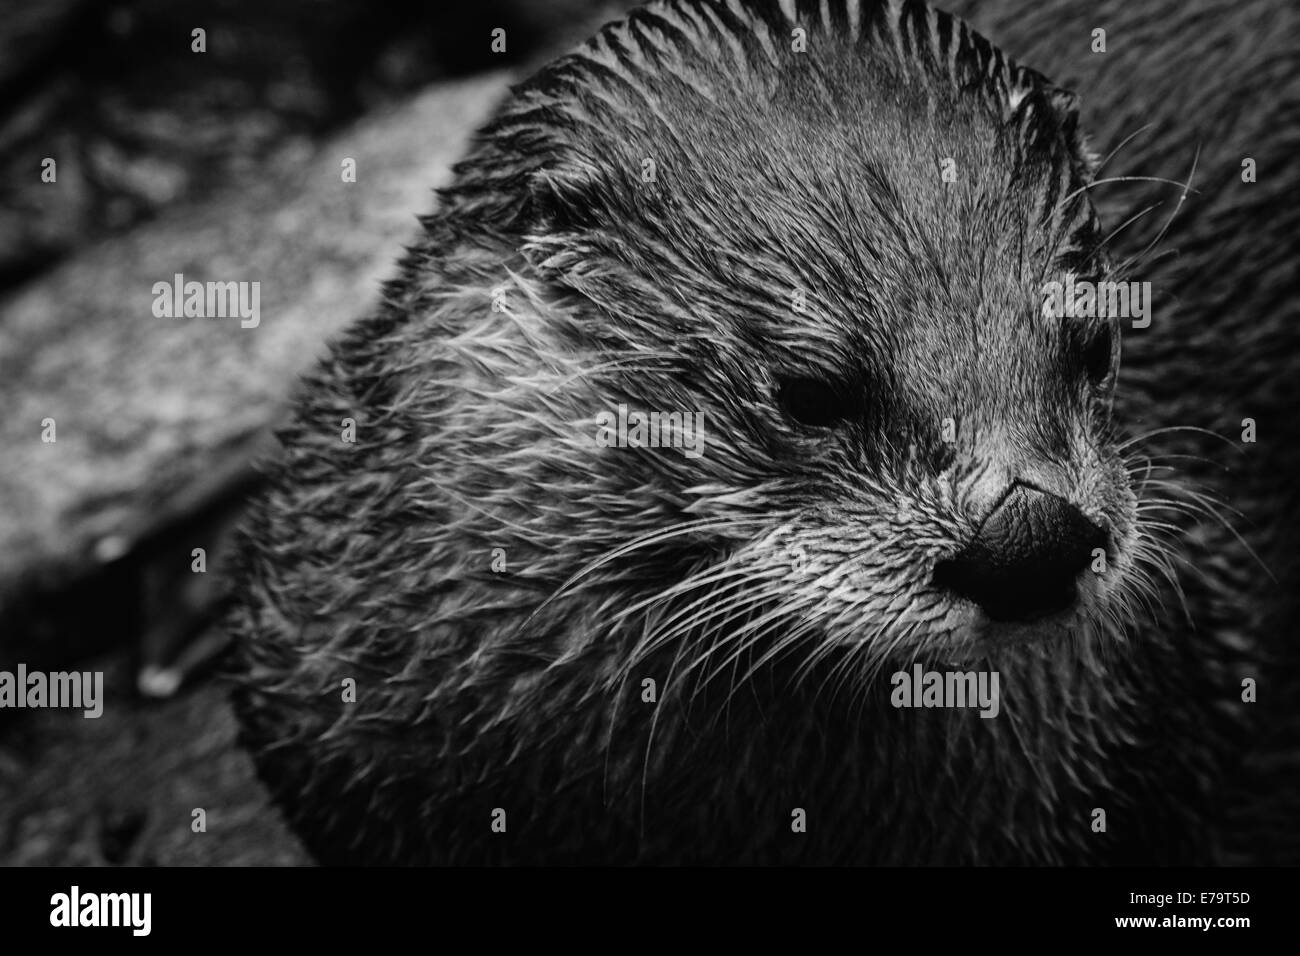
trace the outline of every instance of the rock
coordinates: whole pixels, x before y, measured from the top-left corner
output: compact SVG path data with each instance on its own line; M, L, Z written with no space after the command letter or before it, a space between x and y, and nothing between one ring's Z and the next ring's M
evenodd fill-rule
M253 458L270 447L269 434L297 377L309 366L328 336L364 313L418 222L435 204L431 189L446 182L452 165L507 85L504 73L440 86L359 123L312 151L282 158L206 203L184 205L118 239L98 245L0 304L0 446L0 660L12 659L42 613L30 596L52 594L114 559L120 561L169 524L187 520L251 479ZM178 272L188 280L260 283L260 323L253 329L232 318L157 318L154 313L154 283L170 283ZM356 160L356 183L342 182L343 160Z
M573 33L588 34L602 8L627 6L598 0L480 0L463 6L400 0L379 4L362 0L281 0L273 5L255 0L219 0L198 5L159 0L0 0L0 294L96 240L119 233L180 201L200 201L285 148L319 142L362 115L404 97L434 81L473 71L505 68L538 55L546 56ZM492 50L492 29L508 31L505 52ZM42 180L45 159L57 162L55 185ZM205 30L205 52L193 50L192 30Z

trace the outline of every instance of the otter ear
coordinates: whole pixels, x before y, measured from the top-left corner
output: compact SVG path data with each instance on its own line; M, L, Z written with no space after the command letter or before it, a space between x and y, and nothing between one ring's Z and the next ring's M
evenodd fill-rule
M1071 164L1079 175L1086 180L1091 180L1098 164L1098 156L1089 150L1085 136L1080 127L1080 99L1073 91L1053 85L1044 78L1025 72L1022 82L1009 88L1007 105L1008 111L1007 122L1012 128L1020 130L1022 142L1037 140L1044 137L1059 138L1064 142Z

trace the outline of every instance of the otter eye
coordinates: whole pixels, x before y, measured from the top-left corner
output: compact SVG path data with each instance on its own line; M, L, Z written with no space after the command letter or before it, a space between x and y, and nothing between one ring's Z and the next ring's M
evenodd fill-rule
M1084 348L1083 359L1086 372L1091 382L1100 383L1109 375L1113 364L1114 352L1114 334L1110 324L1103 324L1092 330Z
M786 379L781 382L779 388L779 401L788 415L802 424L817 427L830 427L845 417L849 411L847 404L837 390L828 383L812 378L799 377Z

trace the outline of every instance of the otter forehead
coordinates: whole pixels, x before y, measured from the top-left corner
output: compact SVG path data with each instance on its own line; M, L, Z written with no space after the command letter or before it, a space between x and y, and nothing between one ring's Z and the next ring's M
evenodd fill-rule
M621 319L619 334L639 345L706 346L707 362L729 349L739 369L755 360L828 371L841 378L886 380L898 405L931 422L959 410L991 421L1048 404L1067 408L1071 384L1061 374L1063 328L1041 317L1042 285L1065 266L1080 267L1097 228L1084 188L1085 168L1069 98L1032 71L1016 66L959 21L919 4L710 2L674 0L636 12L521 89L491 133L499 143L543 157L530 172L526 250L543 274Z
M1094 221L1053 90L1039 76L1013 64L957 20L918 5L829 3L787 19L794 5L679 2L639 10L525 87L494 132L546 157L530 178L534 238L549 264L602 306L630 301L619 279L662 287L643 291L667 316L686 310L692 317L754 330L780 342L797 289L814 302L800 335L814 325L850 351L856 345L898 350L935 341L934 328L909 336L909 326L957 317L1021 334L1041 303L1041 286L1051 265L1081 246ZM952 355L970 339L956 324L944 349ZM856 31L847 30L849 7L857 8ZM825 9L835 22L829 31L819 17Z

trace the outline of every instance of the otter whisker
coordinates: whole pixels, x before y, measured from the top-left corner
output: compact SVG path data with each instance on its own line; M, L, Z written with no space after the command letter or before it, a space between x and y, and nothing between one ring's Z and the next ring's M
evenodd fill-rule
M1145 464L1129 468L1127 474L1131 477L1141 471L1158 471L1179 475L1183 474L1183 470L1172 465L1158 463L1168 461L1186 461L1210 466L1226 472L1230 469L1229 465L1215 459L1204 456L1187 453L1168 452L1142 456L1145 460ZM1133 459L1133 464L1137 464L1138 459Z
M722 645L733 644L737 645L715 670L709 673L704 682L706 684L714 678L739 655L750 649L764 638L771 628L789 620L790 614L803 602L796 597L768 611L755 620L747 621L744 626L730 631ZM711 647L709 655L700 657L688 670L707 662L707 657L717 650Z
M768 663L775 663L784 653L797 648L803 643L806 635L814 629L814 621L805 614L801 613L798 602L791 602L791 607L781 609L785 617L798 621L793 627L775 641L760 661L751 661L747 671L736 681L735 676L739 669L740 656L736 656L736 664L733 668L733 680L724 703L729 707L732 698L739 688L753 688L753 678L764 669ZM774 629L779 622L775 622L751 643L751 648L757 645L759 641Z
M1218 517L1221 511L1229 513L1238 518L1245 519L1245 515L1238 509L1215 497L1209 492L1189 483L1171 481L1161 478L1152 478L1146 483L1149 487L1169 493L1186 495L1186 504L1202 509L1207 513ZM1163 500L1180 500L1178 499L1159 499Z
M1148 252L1157 246L1167 233L1187 197L1188 193L1197 191L1191 189L1191 183L1194 178L1200 155L1200 147L1198 143L1186 183L1182 185L1182 190L1177 204L1162 228L1159 232L1144 249L1136 253L1115 271L1124 273L1131 262L1142 261Z
M765 575L753 568L729 568L707 575L697 575L683 583L692 587L674 587L672 596L679 597L691 589L702 588L732 579L725 587L708 590L681 606L662 622L660 627L647 635L631 650L628 663L634 663L669 641L692 632L713 618L726 616L735 606L735 598L718 601L732 592L747 600L759 600L764 592L758 585L765 580ZM653 598L638 603L653 606L667 600L667 596L657 593Z
M1134 567L1138 569L1149 567L1155 568L1167 580L1186 614L1187 610L1186 600L1176 574L1160 557L1160 552L1147 549L1142 542L1134 545ZM1141 604L1147 617L1151 619L1158 619L1156 605L1163 609L1165 604L1159 588L1154 586L1154 580L1138 575L1131 595L1132 599Z
M860 699L863 706L881 671L897 646L907 641L919 625L919 621L913 621L907 628L900 630L897 626L906 609L891 619L878 625L861 647L861 653L846 652L841 661L828 672L814 698L815 702L827 687L831 688L832 699L854 677L855 681L850 701L851 711L855 701ZM892 634L884 648L878 646L882 636Z
M1200 492L1173 484L1163 485L1166 490L1181 492L1187 496L1187 500L1180 502L1189 512L1210 518L1227 531L1273 582L1277 582L1276 577L1272 571L1245 539L1222 513L1219 509L1227 510L1240 517L1244 517L1240 512ZM1152 480L1153 487L1163 487L1158 481Z
M828 570L812 581L806 584L804 590L812 595L817 593L822 582L832 575L841 577L850 572L856 564L860 564L875 553L870 549L865 549L849 557L839 565ZM786 637L771 648L751 667L744 680L748 680L752 674L778 656L806 632L811 622L804 619ZM789 614L794 609L782 607L772 612L773 616L783 613ZM752 646L757 643L757 639L748 642L747 646Z
M618 618L634 615L645 608L656 604L669 602L693 590L724 582L730 578L745 576L746 581L763 577L775 572L725 562L709 566L685 577L682 581L667 588L656 592L618 611ZM701 600L707 599L710 595L704 595Z
M739 517L695 519L664 528L656 529L606 552L575 572L551 595L536 608L529 617L519 626L519 630L524 630L539 613L570 590L580 580L609 563L636 551L658 545L668 540L704 530L719 529L733 529L747 524L764 522L764 516L752 516L748 518Z
M1147 123L1137 129L1124 138L1121 142L1112 149L1110 153L1098 163L1094 175L1100 174L1112 159L1126 146L1140 134L1153 127L1154 123Z
M1218 440L1239 453L1243 451L1239 445L1217 432L1199 426L1182 425L1178 426L1163 426L1130 438L1118 444L1115 449L1121 453L1139 442L1148 440L1156 436L1178 432L1190 432L1204 435Z
M1076 196L1101 185L1123 182L1155 182L1178 187L1186 192L1190 184L1161 177L1139 176L1117 176L1095 179L1080 187L1067 195L1056 205L1061 208ZM1198 190L1189 190L1194 193Z
M1087 255L1090 258L1103 249L1126 229L1142 219L1151 212L1159 207L1161 203L1153 203L1131 216L1090 248Z

